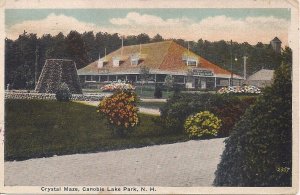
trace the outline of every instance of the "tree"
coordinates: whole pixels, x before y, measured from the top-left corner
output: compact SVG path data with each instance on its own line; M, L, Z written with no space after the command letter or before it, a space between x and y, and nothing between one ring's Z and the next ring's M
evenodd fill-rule
M146 83L148 83L148 81L150 78L150 70L149 68L145 66L141 66L140 69L139 73L140 71L141 85L141 95L143 92L143 85Z
M136 39L137 37L137 41L140 45L141 44L149 43L150 42L150 38L147 34L143 33L142 33L138 35L137 35Z
M30 69L29 65L25 64L21 66L20 66L14 71L14 75L13 79L12 86L14 89L33 89L34 87L34 76L31 69Z
M66 44L67 52L69 57L76 62L76 66L78 70L79 69L87 65L89 61L88 58L86 46L83 41L81 34L76 31L72 31L67 35L66 40Z
M167 87L167 93L169 93L169 89L172 88L173 84L174 84L174 80L172 76L173 75L167 75L165 79L164 85Z
M159 42L164 40L162 36L160 34L156 34L151 40L151 42Z
M263 94L250 109L249 108L238 124L236 124L229 138L225 140L225 149L222 155L222 159L215 173L216 177L214 181L214 185L221 186L250 186L254 187L263 186L291 186L292 168L292 93L291 70L291 64L282 64L275 72L275 77L273 85L265 89Z
M57 59L61 59L68 58L68 53L66 52L67 50L66 46L65 37L63 33L60 33L53 37L53 42L50 47L46 50L46 58L50 59L52 58Z
M95 60L99 57L99 49L96 48L95 39L95 37L93 31L88 31L90 32L85 32L82 34L82 38L85 46L86 46L87 55L88 57L88 61L89 63L94 61Z

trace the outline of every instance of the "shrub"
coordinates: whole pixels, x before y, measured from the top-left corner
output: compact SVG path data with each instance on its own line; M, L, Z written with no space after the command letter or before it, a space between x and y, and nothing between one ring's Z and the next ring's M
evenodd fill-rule
M211 113L207 111L204 111L188 117L184 123L184 127L186 132L190 138L204 138L208 137L217 136L218 131L221 125L221 120Z
M59 87L56 93L56 99L59 101L64 101L66 102L70 100L72 95L71 94L71 93L67 84L66 83L62 83Z
M173 84L173 90L175 95L179 94L182 90L184 88L179 84Z
M222 125L219 131L218 136L228 136L231 129L234 125L240 118L252 102L249 100L240 100L238 97L226 94L211 94L207 93L203 94L193 94L181 93L171 97L164 106L160 107L161 114L160 118L157 122L167 130L165 131L176 133L182 133L184 129L183 125L187 117L193 114L197 113L201 111L209 111L218 117L222 121ZM255 97L250 99L254 101Z
M97 112L101 113L107 120L109 126L112 130L114 135L121 137L123 137L133 130L133 128L137 125L139 121L137 113L138 113L137 101L137 97L135 93L132 91L116 91L112 96L104 98L99 104L98 107Z
M162 98L162 90L160 86L158 85L156 85L155 88L154 93L154 97L160 99L158 98Z
M215 173L216 177L214 181L214 185L219 186L291 186L292 160L292 94L291 71L291 67L287 65L283 65L275 71L275 76L273 85L265 89L262 96L258 98L254 105L250 107L242 118L234 128L230 137L225 140L225 149L222 155L221 161Z

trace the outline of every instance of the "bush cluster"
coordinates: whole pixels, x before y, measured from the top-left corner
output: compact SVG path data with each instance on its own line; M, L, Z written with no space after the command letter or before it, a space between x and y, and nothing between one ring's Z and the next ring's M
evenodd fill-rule
M183 125L187 117L193 114L197 113L201 111L209 111L219 118L222 122L222 126L219 131L218 136L228 136L230 133L230 131L234 125L240 118L248 107L255 101L256 97L250 97L242 99L231 95L225 94L212 94L208 93L202 94L179 93L170 98L164 106L160 108L161 113L161 117L157 122L162 126L169 132L180 133L184 131Z
M108 121L108 123L109 127L113 130L113 134L117 136L122 137L126 136L130 131L132 131L135 126L139 123L137 102L138 100L136 94L132 91L116 91L112 96L104 98L99 104L98 107L97 112L101 113Z
M189 137L190 138L209 138L215 136L217 136L219 128L220 128L221 124L221 120L211 113L207 111L204 111L188 117L185 122L184 125L185 130Z
M67 84L66 83L62 83L62 85L61 83L57 91L56 92L56 98L58 101L62 101L66 102L70 100L72 96L72 95Z
M291 186L292 164L292 94L291 71L291 66L284 65L275 71L275 77L273 85L263 91L263 95L259 97L255 104L248 109L242 118L233 129L230 137L226 139L226 143L222 158L215 175L214 185L219 186Z

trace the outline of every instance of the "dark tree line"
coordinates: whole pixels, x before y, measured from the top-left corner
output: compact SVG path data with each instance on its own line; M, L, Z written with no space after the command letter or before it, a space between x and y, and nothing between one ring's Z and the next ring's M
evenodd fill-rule
M10 84L10 87L16 89L33 89L35 85L35 75L39 76L46 59L52 58L61 59L61 58L74 60L78 69L83 67L92 62L105 55L105 49L107 54L121 47L121 37L118 33L111 34L104 32L95 33L91 31L80 34L76 31L72 31L67 35L60 33L55 36L48 34L39 37L35 34L28 33L24 31L16 40L5 39L5 85ZM242 56L247 55L248 57L247 63L248 75L263 68L274 69L280 65L283 55L275 53L269 44L258 43L254 46L247 43L240 43L234 42L232 44L223 40L215 42L199 39L197 42L193 41L189 41L190 50L196 53L210 61L226 69L230 70L231 58L237 58L237 61L232 60L233 64L233 71L241 75L243 71L243 61ZM124 38L124 45L130 45L157 42L165 40L162 36L158 34L151 38L147 34L143 33L138 35L131 35ZM175 41L184 47L188 47L188 42L183 39L176 39ZM289 53L290 49L285 47L285 53ZM35 65L36 60L37 56L37 69Z

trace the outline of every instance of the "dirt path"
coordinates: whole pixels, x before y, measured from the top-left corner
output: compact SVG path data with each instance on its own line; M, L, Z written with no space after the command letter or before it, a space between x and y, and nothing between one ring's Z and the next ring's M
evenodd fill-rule
M26 186L35 185L46 185L48 186L55 185L59 186L64 185L94 185L121 186L126 185L149 186L169 186L173 187L180 186L211 186L214 178L214 172L220 160L220 156L224 148L224 139L210 139L212 140L191 141L180 143L147 147L136 149L129 149L117 151L103 152L88 154L79 154L37 159L15 162L5 162L5 185L22 185Z

